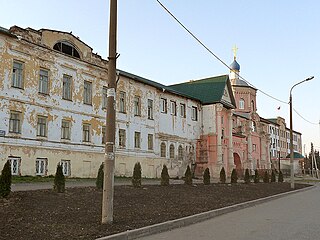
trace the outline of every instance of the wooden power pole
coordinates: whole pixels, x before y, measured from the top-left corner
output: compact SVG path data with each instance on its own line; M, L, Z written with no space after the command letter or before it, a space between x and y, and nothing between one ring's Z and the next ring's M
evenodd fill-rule
M102 201L102 224L109 223L113 223L113 208L114 186L114 177L115 155L115 111L116 103L115 105L116 89L116 46L117 24L117 0L110 0L110 12L109 33L109 37L108 78L107 101L106 128L106 143L105 147L104 168L103 200Z

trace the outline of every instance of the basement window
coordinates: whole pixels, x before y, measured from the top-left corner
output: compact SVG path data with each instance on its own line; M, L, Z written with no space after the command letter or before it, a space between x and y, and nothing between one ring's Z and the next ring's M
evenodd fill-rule
M79 53L74 46L70 43L63 41L61 42L59 42L54 45L53 49L61 52L74 57L79 58L80 58L80 54Z

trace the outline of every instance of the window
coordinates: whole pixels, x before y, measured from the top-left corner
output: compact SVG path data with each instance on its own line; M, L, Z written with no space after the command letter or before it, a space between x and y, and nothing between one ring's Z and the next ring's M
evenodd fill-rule
M139 132L135 132L134 137L134 147L136 148L140 148L140 141L141 133Z
M180 105L180 117L185 118L186 116L186 105L182 103Z
M169 155L170 159L174 159L175 155L174 150L175 152L175 148L173 144L171 144L170 147L169 151Z
M70 176L71 174L71 167L70 160L61 160L62 171L64 176Z
M107 105L107 87L103 87L102 92L102 109L106 109Z
M148 119L152 119L151 120L153 119L153 100L149 99L148 100Z
M59 42L54 45L53 49L66 54L77 58L81 58L80 57L79 53L72 44L68 42L62 41L63 42Z
M255 111L255 107L253 99L251 102L251 111Z
M122 91L120 91L119 98L119 112L125 113L126 111L125 112L126 108L125 110L126 106L126 100L125 102L126 98L126 93Z
M126 146L125 142L126 144L126 131L123 129L119 129L119 145L120 147L124 147Z
M61 138L63 139L70 140L70 137L71 133L70 135L71 129L71 122L66 120L62 120L61 129Z
M176 102L174 101L170 101L170 109L171 115L177 116L176 115Z
M91 105L92 103L92 83L87 81L84 81L84 93L83 98L84 104L88 104Z
M48 136L47 135L47 117L42 116L38 116L37 127L37 136L44 137Z
M153 134L148 134L148 150L153 150Z
M9 130L10 133L21 133L21 113L12 111L10 113Z
M166 144L163 142L162 141L160 148L161 152L160 150L160 156L162 157L166 157Z
M62 98L68 100L72 100L72 94L71 89L72 81L72 77L67 75L63 75L63 89Z
M48 70L40 69L39 76L39 93L46 94L50 93L49 92L49 75Z
M141 114L141 110L140 97L138 96L134 96L134 115L136 116L140 116Z
M252 145L253 149L253 152L257 151L256 150L256 144L254 144Z
M183 160L183 148L180 144L179 146L178 151L178 160Z
M11 174L14 175L20 175L20 171L21 159L20 157L9 157L8 159L10 163L11 167Z
M225 117L221 116L221 124L224 124L224 118Z
M199 120L198 119L198 112L197 107L192 106L194 107L192 107L192 112L191 119L195 121Z
M163 113L167 113L167 99L163 98L161 98L161 112Z
M240 99L239 102L239 109L244 109L244 105L245 103L244 99Z
M23 63L15 61L13 63L12 80L12 87L21 88L23 88Z
M90 128L91 128L90 124L83 124L83 142L90 142L90 136L91 138L90 133Z
M36 161L36 175L38 175L42 176L46 175L47 171L47 159L41 158L37 158Z
M256 130L256 124L253 120L251 124L252 124L251 128L252 126L252 131L255 132L256 132L257 128Z
M105 144L106 142L106 128L104 125L102 128L102 144Z

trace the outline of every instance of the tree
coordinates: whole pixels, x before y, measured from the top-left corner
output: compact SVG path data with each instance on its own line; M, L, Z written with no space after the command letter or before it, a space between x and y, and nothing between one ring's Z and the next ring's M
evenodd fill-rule
M0 196L2 197L6 197L10 194L11 190L11 181L12 176L11 171L10 162L8 159L7 162L5 164L1 173L0 180Z
M135 188L137 188L141 187L141 166L139 162L137 162L134 167L133 175L132 179L132 183Z
M271 182L276 182L276 177L275 172L276 171L272 170L271 175Z
M204 185L210 185L210 173L209 168L206 168L203 175L203 181Z
M221 183L225 183L226 181L226 175L224 167L222 167L222 169L220 171L220 181Z
M246 168L244 178L244 182L247 184L251 183L250 182L250 177L249 170L250 169Z
M263 181L265 183L269 183L269 174L267 170L266 170L264 174Z
M278 182L283 182L284 180L282 171L280 171L279 174L278 178Z
M231 175L231 183L237 183L238 178L236 169L233 169Z
M254 182L255 183L259 183L260 179L259 178L259 173L257 169L255 169Z
M101 190L103 189L104 179L104 165L102 162L99 168L98 173L96 180L96 185L97 189L101 189Z
M186 171L185 172L185 176L184 180L185 184L190 185L192 185L192 175L191 170L188 164Z
M59 164L58 163L55 176L54 181L54 190L59 193L64 193L65 191L65 176L63 174L62 166L63 165Z
M161 185L164 186L168 186L169 184L169 177L170 179L168 172L167 166L165 165L163 165L163 168L161 174Z

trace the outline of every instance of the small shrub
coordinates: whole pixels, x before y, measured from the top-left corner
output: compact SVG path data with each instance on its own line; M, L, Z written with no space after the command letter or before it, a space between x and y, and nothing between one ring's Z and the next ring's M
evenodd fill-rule
M164 186L168 186L169 184L169 177L168 170L166 165L163 165L163 168L161 174L161 185Z
M3 169L1 173L0 180L0 197L6 197L10 194L11 190L11 183L12 179L10 163L9 160L4 164L4 165Z
M210 185L210 173L209 168L206 168L203 175L203 181L204 185Z
M233 169L231 175L231 183L237 183L238 178L236 169Z
M99 168L98 173L96 180L96 185L97 189L103 190L101 189L103 189L104 179L104 165L102 162Z
M185 172L185 176L184 180L185 184L190 185L192 185L192 175L191 170L188 164L186 171Z
M269 175L268 171L265 171L263 179L264 184L265 183L269 183Z
M226 181L226 175L224 167L223 166L220 172L220 181L221 183L225 183Z
M271 182L276 182L276 176L274 170L272 170L271 177Z
M65 176L63 175L62 166L63 165L59 164L58 163L55 176L54 181L54 190L59 193L64 193L65 191Z
M259 177L259 173L257 169L255 171L254 179L254 183L259 183L260 179Z
M244 181L247 185L248 184L250 183L250 178L249 169L248 168L245 170Z
M132 183L135 188L137 188L141 187L141 166L139 162L137 162L134 167L133 175L132 179Z
M278 182L283 182L284 180L282 171L280 171L279 174L278 178Z

